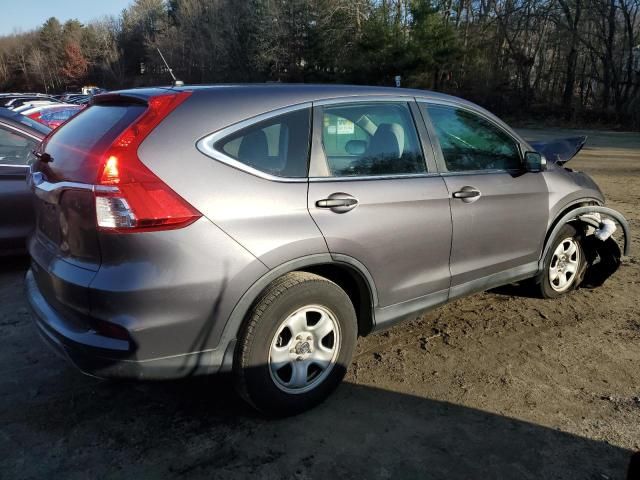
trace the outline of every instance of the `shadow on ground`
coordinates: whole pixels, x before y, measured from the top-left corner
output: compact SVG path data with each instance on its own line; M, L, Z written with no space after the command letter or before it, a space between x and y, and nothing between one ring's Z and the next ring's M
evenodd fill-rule
M228 379L192 379L180 382L152 383L102 382L79 376L55 360L42 363L53 373L41 379L26 378L11 387L3 379L0 448L4 453L0 466L7 478L173 478L184 475L190 478L301 478L511 478L524 479L559 478L576 479L625 478L630 451L536 425L457 405L345 383L329 401L312 411L293 418L273 420L260 417L238 400Z

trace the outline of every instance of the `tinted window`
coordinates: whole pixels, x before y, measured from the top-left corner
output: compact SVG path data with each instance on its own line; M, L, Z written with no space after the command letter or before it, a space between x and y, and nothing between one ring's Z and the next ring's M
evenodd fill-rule
M386 175L422 173L426 171L425 163L411 114L406 103L358 103L358 104L327 106L323 110L322 140L329 170L332 176Z
M34 149L38 142L28 137L20 135L9 129L0 125L0 164L9 165L26 165L30 152Z
M434 126L444 158L447 170L452 171L499 170L518 169L522 166L517 144L508 134L484 118L466 110L452 107L432 105L428 107L428 113Z
M216 142L215 149L248 166L272 175L284 177L307 177L310 139L310 109L303 109L271 118L265 121L254 124Z
M88 183L95 183L97 176L98 166L102 157L106 150L121 132L145 111L146 107L142 105L93 105L81 112L54 132L46 144L45 151L55 160L48 164L48 173L53 176L48 178L53 181L62 180L69 180Z

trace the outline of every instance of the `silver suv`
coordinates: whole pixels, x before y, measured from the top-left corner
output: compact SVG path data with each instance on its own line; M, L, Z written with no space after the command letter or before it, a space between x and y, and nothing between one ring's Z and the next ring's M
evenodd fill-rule
M242 85L137 89L96 96L91 106L47 137L37 152L29 182L36 196L37 227L28 244L33 263L26 279L28 295L41 336L84 372L97 376L160 379L233 371L241 395L261 411L283 415L299 412L320 402L340 383L350 362L357 336L383 329L458 297L529 278L543 297L556 297L577 287L593 263L615 270L621 254L603 236L606 216L627 228L622 216L603 206L603 194L588 176L562 167L585 140L530 146L494 115L462 99L425 91L366 87L294 85ZM600 240L587 242L598 231Z

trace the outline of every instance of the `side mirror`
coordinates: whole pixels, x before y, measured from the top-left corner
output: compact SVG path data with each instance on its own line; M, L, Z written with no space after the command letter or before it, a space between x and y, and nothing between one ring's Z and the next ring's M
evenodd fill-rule
M535 152L530 151L525 153L524 156L525 170L528 172L541 172L547 170L547 164L546 159L541 153Z
M350 155L357 155L359 156L364 154L366 150L367 146L367 142L363 140L351 140L346 143L345 147L345 151Z

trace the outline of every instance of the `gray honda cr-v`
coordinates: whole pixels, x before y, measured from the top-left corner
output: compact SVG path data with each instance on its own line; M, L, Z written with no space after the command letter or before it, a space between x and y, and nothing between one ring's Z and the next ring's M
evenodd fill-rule
M467 101L426 91L365 87L294 85L248 85L136 89L96 96L91 106L46 138L37 152L29 182L36 195L37 229L28 243L33 262L25 282L41 337L85 372L98 376L161 379L233 370L241 395L261 411L277 414L297 413L323 400L342 380L358 338L461 296L526 279L545 297L556 297L577 287L592 271L607 276L618 266L621 251L609 236L616 220L628 238L626 222L618 213L603 206L603 194L588 176L562 166L585 143L583 138L530 146L495 116Z

